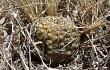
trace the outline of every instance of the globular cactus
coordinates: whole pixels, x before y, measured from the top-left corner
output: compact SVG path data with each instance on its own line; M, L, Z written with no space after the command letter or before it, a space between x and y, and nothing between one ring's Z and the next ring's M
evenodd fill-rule
M47 44L43 46L49 49L47 49L45 50L49 53L56 52L64 53L65 51L66 53L69 52L74 48L78 47L79 39L79 33L76 28L75 24L69 19L62 17L52 16L48 16L46 17L42 17L36 24L36 33L38 40L44 42L42 43Z

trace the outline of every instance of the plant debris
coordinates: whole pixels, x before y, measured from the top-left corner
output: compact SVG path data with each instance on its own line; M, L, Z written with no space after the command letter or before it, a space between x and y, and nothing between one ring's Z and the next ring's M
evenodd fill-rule
M1 0L0 3L0 70L110 70L110 17L110 1L108 0Z

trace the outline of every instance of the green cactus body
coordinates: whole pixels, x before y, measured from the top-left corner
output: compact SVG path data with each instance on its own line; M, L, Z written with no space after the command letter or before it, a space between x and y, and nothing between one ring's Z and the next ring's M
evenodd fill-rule
M48 46L43 46L46 47L49 49L50 49L50 51L46 50L49 52L59 52L59 51L63 53L66 52L71 51L73 49L78 47L79 38L79 34L76 28L76 27L73 22L69 19L62 17L52 16L54 17L50 16L46 16L48 17L42 17L36 24L36 34L39 41L41 41L47 45Z

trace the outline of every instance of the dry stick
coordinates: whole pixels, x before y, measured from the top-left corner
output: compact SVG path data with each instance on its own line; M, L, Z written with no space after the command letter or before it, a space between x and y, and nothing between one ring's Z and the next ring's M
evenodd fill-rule
M108 56L106 55L101 51L100 50L97 46L96 48L99 52L104 58Z
M82 34L86 33L85 34L88 34L92 30L96 29L96 28L100 27L102 25L106 24L106 21L102 19L98 20L97 22L89 26L89 27L87 27L87 29L84 30L84 32ZM90 42L91 42L93 48L96 54L96 55L98 55L98 54L96 50L97 48L96 48L96 45L93 44L93 37L92 37L92 40L89 39ZM97 59L98 59L98 56L97 56ZM104 56L103 54L102 54ZM89 37L88 37L89 38ZM98 50L99 51L99 50ZM101 53L101 52L100 52Z
M26 70L30 70L29 69L26 64L21 54L19 54L22 60L23 65L25 66ZM26 31L30 40L34 46L35 48L35 44L33 42L27 29L26 30ZM22 26L21 26L19 21L16 19L21 29L22 34L25 36ZM39 56L40 56L41 59L40 53L38 49L38 48L36 48L37 51ZM22 52L22 51L21 50L21 52ZM43 59L42 58L42 60L43 60ZM44 63L43 62L43 64L44 64ZM46 66L46 65L45 64L45 66ZM47 66L47 68L48 68L48 67Z
M11 65L10 64L7 60L6 62L12 70L17 70Z
M29 69L24 60L23 55L24 54L20 54L22 53L21 49L19 52L20 52L19 54L23 64L24 65L26 70L30 70ZM20 25L21 31L21 32L25 37L26 38L25 34L23 30L23 28L20 23L18 19L15 17L16 21L17 20L19 27Z
M30 36L30 34L26 28L26 31L30 40L34 46L42 62L44 66L48 69L48 67L44 62L41 55L40 54L40 50L37 48L36 47L33 41Z
M84 35L90 34L89 33L90 31L98 28L102 25L105 25L106 23L106 21L102 18L100 18L100 19L91 25L87 27L84 27L88 29L86 29L82 32L80 37ZM87 40L89 39L86 39L87 37L86 35L86 38L85 39Z
M29 70L29 67L27 66L23 56L24 56L22 51L20 49L19 54L22 61L22 63L25 67L26 70Z
M90 31L95 29L101 26L102 25L106 24L106 21L102 19L100 19L100 20L93 24L87 27L87 29L85 29L82 33L82 34L86 33L84 34L88 34Z
M100 0L98 0L96 3L88 7L84 12L81 17L82 19L83 17L87 12L88 11L93 7L100 3Z

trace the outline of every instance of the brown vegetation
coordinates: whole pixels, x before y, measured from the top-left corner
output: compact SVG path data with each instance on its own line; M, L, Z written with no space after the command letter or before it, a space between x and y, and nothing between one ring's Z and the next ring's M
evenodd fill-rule
M1 0L0 5L0 70L31 70L68 70L66 69L73 70L82 70L86 69L93 70L99 69L97 70L109 70L110 68L110 50L109 52L110 46L110 14L109 10L110 6L110 1L108 0Z

